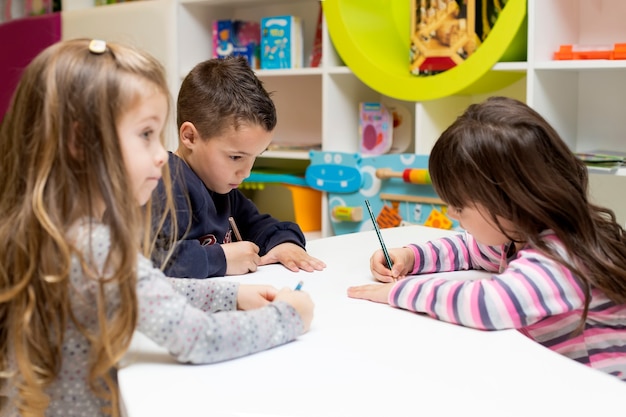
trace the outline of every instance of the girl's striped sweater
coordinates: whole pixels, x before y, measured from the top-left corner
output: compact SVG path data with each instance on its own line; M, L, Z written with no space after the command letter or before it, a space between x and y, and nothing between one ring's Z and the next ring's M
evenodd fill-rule
M597 289L592 290L588 315L582 333L575 332L580 324L585 299L582 281L565 267L528 245L507 258L509 244L498 247L481 245L469 234L465 233L420 244L409 245L415 253L414 275L398 282L389 294L389 305L426 314L440 320L482 330L516 329L541 344L574 360L626 380L626 305L616 305ZM493 273L488 277L465 281L445 279L434 276L420 277L419 274L457 270L481 270ZM563 245L553 232L547 231L541 235L549 245L567 259Z

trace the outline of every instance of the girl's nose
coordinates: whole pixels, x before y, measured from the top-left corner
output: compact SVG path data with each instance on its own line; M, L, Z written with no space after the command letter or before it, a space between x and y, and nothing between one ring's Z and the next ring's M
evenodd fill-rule
M446 214L446 215L454 220L459 220L458 213L458 211L454 208L449 206L447 211Z
M159 145L159 148L156 153L155 158L155 162L158 167L161 167L165 165L165 164L168 160L168 154L167 150L162 146L164 145Z

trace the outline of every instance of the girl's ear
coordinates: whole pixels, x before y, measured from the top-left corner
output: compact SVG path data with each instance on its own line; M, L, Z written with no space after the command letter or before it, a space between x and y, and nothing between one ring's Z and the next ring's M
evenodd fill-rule
M179 130L179 140L180 144L184 146L185 148L192 149L193 147L200 139L198 132L193 123L189 122L184 122L181 126Z

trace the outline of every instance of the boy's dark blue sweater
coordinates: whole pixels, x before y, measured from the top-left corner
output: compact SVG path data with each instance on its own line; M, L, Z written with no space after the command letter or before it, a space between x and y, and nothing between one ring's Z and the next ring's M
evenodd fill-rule
M178 242L165 271L166 276L201 278L225 275L227 266L224 252L220 244L232 242L232 231L228 220L230 216L234 218L243 239L257 244L260 249L259 255L262 256L278 244L291 242L305 248L305 238L299 226L292 222L282 222L266 214L261 214L253 202L237 189L233 190L227 194L218 194L208 190L201 180L182 159L170 152L169 160L179 231ZM163 185L161 181L155 192L155 201L161 201L164 194ZM163 249L154 253L154 259L157 264L163 255Z

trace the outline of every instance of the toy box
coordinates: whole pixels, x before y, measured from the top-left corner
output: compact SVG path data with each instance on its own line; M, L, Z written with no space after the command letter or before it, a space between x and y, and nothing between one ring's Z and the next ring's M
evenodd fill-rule
M415 75L432 75L448 70L465 61L481 44L486 38L495 23L500 12L506 4L506 0L411 0L412 10L411 16L410 61L410 72Z
M298 16L278 16L266 17L261 20L261 69L278 69L301 68L303 65L303 54L302 23Z
M213 24L213 58L223 58L229 56L244 56L252 68L257 69L260 67L259 51L260 39L260 26L258 22L237 20L216 20Z

